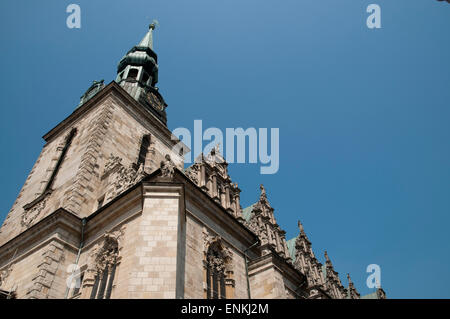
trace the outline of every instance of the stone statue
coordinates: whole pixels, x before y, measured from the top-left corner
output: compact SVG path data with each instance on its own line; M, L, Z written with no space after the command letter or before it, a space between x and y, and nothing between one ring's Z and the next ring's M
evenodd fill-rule
M12 269L12 267L10 266L5 269L1 271L0 272L0 287L3 286Z
M165 156L165 160L163 161L161 161L160 169L163 177L172 178L173 178L175 171L175 165L172 161L170 157L170 155L166 154Z

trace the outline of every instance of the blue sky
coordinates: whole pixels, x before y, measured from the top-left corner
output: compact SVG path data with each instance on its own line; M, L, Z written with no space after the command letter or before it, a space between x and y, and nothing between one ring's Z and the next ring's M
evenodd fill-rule
M379 264L382 272L381 283L390 298L450 298L449 250L450 194L450 58L450 4L430 0L363 1L303 0L263 1L257 0L125 1L19 1L5 0L0 3L2 52L0 61L2 98L0 136L2 178L0 204L0 220L5 218L43 145L42 135L71 113L93 80L104 79L108 83L115 78L117 63L124 54L143 37L152 18L160 21L160 27L155 32L155 50L159 56L159 87L168 104L168 126L192 128L194 119L202 119L204 127L280 128L280 169L276 175L259 175L259 165L235 164L230 167L231 174L242 190L241 202L244 207L256 201L259 195L259 184L264 183L278 222L291 238L297 235L297 219L301 219L319 258L323 261L323 250L327 250L344 283L347 271L362 294L371 292L365 285L367 264ZM66 8L71 2L81 6L82 27L78 30L66 28ZM368 30L366 8L371 2L381 5L382 29Z

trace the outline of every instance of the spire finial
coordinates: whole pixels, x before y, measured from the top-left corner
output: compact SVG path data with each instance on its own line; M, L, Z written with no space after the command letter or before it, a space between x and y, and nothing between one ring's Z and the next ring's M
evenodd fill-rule
M300 220L298 220L298 226L301 233L304 233L304 229L302 224Z
M267 197L265 188L262 183L261 185L260 183L260 192L261 190L260 197L260 201L267 201Z
M330 260L326 250L325 249L324 255L326 259L326 261L328 261L329 263Z
M347 273L347 277L349 285L349 287L352 283L351 277L350 277L349 273Z
M263 184L260 184L261 195L265 196L266 194L265 188L264 188Z
M150 48L152 51L153 49L153 37L152 32L159 24L157 20L153 20L151 24L149 25L149 29L147 33L144 38L143 38L139 44L139 47L143 47Z

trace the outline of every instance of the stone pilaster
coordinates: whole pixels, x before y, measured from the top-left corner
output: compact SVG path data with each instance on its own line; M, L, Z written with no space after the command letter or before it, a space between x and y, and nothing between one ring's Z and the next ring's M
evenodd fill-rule
M27 293L27 298L32 299L47 299L58 269L60 264L64 257L63 245L57 242L53 242L48 245L48 249L44 250L42 263L38 267L38 271L32 279L33 283L31 287Z
M90 134L87 141L85 150L81 158L81 162L76 175L73 185L67 192L68 199L65 204L65 208L75 214L79 215L84 201L85 201L88 193L93 191L90 189L91 183L91 179L99 176L98 167L97 163L102 145L104 141L106 133L111 122L114 105L110 102L104 106L99 115L93 122Z
M174 184L158 183L156 184L144 184L143 189L144 198L142 215L137 235L139 239L136 248L137 260L130 273L129 294L136 298L184 298L185 262L185 245L186 241L185 224L184 191L182 185Z

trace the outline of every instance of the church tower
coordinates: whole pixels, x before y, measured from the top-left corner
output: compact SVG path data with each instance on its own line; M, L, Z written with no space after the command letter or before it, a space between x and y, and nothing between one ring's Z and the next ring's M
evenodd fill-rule
M65 285L67 266L78 264L82 258L101 258L86 251L96 246L98 251L110 247L119 250L123 248L118 244L124 241L119 219L131 218L141 205L152 205L154 195L157 201L175 201L178 206L179 189L166 190L165 198L161 199L159 193L150 187L145 190L147 199L122 199L124 203L117 204L118 197L124 198L133 186L160 168L162 162L179 169L183 170L183 156L173 150L178 141L166 127L166 104L156 85L158 78L157 56L153 49L153 32L156 24L151 24L148 31L138 45L132 47L119 62L116 80L106 85L101 81L95 81L83 95L77 108L65 119L43 136L45 144L29 175L0 230L0 268L2 272L0 288L12 291L20 298L62 298L68 293ZM87 279L89 272L84 271L84 275L88 285L95 283L95 275ZM100 218L100 212L113 208L116 212ZM176 243L178 229L170 225ZM174 283L170 283L171 296L175 297ZM127 225L137 232L140 225ZM165 239L171 238L170 231L165 231ZM101 294L105 295L109 286L104 286ZM175 261L171 260L169 264L175 269ZM176 244L172 255L176 256ZM122 214L129 216L117 217Z
M95 81L81 98L80 103L73 113L42 137L46 142L3 226L0 231L0 245L45 217L51 212L61 207L82 218L87 216L120 192L126 185L117 188L113 187L113 177L119 173L131 176L153 172L167 153L176 162L179 168L183 169L183 157L171 151L177 141L166 127L166 104L156 86L158 79L157 55L153 52L152 35L155 25L151 24L147 33L137 46L133 47L119 62L117 80L105 86L103 81Z

